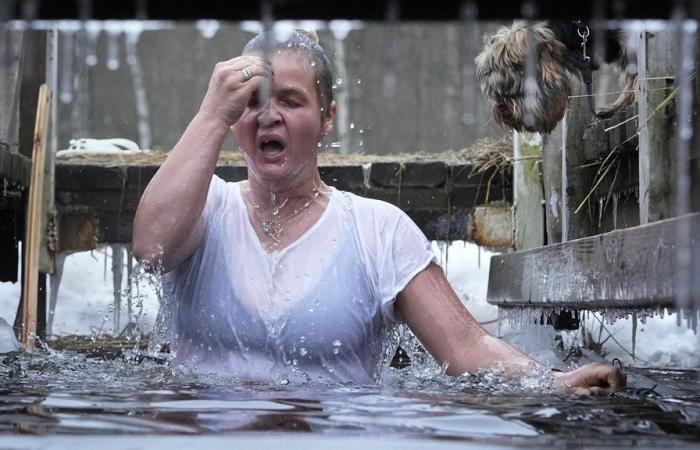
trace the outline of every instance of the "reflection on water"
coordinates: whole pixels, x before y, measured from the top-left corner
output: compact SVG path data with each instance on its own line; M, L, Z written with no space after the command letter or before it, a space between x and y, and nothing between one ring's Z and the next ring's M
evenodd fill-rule
M369 438L386 437L384 449L400 445L408 449L419 440L429 447L451 446L455 442L477 446L556 445L657 446L680 446L700 442L700 383L697 371L640 370L630 375L630 387L607 398L586 398L559 396L532 389L494 389L482 377L470 383L466 377L451 383L438 380L418 386L408 370L396 371L382 386L331 385L271 386L214 376L173 374L167 366L148 360L139 363L92 358L72 352L56 352L49 355L6 354L0 361L0 430L3 442L16 448L51 445L77 447L74 441L35 438L25 439L17 435L81 435L83 449L96 444L95 437L117 434L123 436L108 445L160 447L168 443L179 447L185 441L172 441L173 436L184 439L188 435L232 435L244 448L251 432L273 445L278 432L301 432L304 446L334 448L341 438L341 448L357 448ZM218 447L216 438L206 444ZM144 436L135 442L133 435Z

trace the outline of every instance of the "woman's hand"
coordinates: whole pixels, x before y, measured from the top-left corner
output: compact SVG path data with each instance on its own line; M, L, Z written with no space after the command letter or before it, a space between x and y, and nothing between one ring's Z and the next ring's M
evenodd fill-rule
M592 363L568 372L554 372L555 377L558 390L565 393L583 395L606 395L616 389L626 386L626 377L620 369L614 366L600 363Z
M217 63L212 74L206 94L200 107L199 114L208 120L219 121L223 126L230 127L239 119L249 102L252 95L269 83L271 72L270 65L258 56L244 55L223 62Z

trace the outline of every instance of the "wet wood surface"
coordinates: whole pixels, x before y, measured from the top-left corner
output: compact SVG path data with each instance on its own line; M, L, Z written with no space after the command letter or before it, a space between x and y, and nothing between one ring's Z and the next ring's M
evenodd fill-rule
M650 224L530 250L491 257L490 273L487 302L501 306L536 306L541 307L595 309L637 307L672 307L679 292L679 273L690 264L685 257L687 251L698 248L700 236L700 212ZM700 297L700 293L695 292L692 297Z

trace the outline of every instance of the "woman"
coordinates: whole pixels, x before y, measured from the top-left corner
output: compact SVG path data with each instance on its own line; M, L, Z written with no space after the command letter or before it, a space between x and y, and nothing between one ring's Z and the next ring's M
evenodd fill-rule
M321 139L330 132L335 112L330 64L314 35L296 32L282 39L267 33L254 37L246 46L242 56L217 64L200 109L145 191L135 216L133 243L137 257L170 270L171 326L176 361L196 366L198 370L226 372L244 378L298 381L334 380L369 384L376 379L386 325L402 318L438 361L447 365L447 373L455 375L501 364L512 377L536 369L540 364L507 344L487 334L461 304L431 252L426 238L404 213L392 205L335 190L322 182L317 166L317 154ZM625 382L619 370L603 365L588 365L571 372L556 374L563 388L571 392L590 393L603 388L617 388ZM228 129L233 130L248 166L248 181L227 184L212 174Z

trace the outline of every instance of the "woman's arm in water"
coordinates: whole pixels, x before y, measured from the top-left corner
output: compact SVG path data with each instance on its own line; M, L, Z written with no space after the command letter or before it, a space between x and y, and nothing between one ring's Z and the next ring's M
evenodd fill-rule
M146 261L152 265L162 265L166 271L173 268L193 253L200 244L203 236L202 212L206 201L207 194L222 145L231 125L235 123L243 112L253 93L259 89L264 80L269 78L269 66L260 58L253 56L242 56L217 64L211 77L206 95L199 110L176 145L170 152L162 165L149 183L139 203L134 220L133 231L133 249L137 259ZM245 82L242 72L242 68L247 68L254 77Z
M397 297L396 305L399 312L417 337L441 364L447 363L447 374L457 375L482 369L500 366L511 376L519 376L536 370L541 364L509 344L487 333L466 309L448 282L442 269L432 262L427 268L414 277ZM567 392L581 394L595 394L604 389L613 389L624 386L625 380L620 370L614 367L600 364L590 364L570 372L555 372L560 388Z

